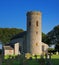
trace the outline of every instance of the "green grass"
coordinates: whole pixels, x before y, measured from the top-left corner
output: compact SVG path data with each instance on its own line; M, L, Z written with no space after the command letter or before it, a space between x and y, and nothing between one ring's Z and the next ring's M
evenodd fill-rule
M23 58L23 56L19 56L19 57L14 58L16 59L6 59L4 60L2 65L21 65L22 62L24 65L40 65L40 64L45 62L43 61L41 61L40 58L40 56L37 56L37 58L33 56L32 55L32 59L26 60L28 59ZM51 59L52 57L51 61L53 65L59 65L59 55L52 55ZM37 59L38 59L40 60L36 60ZM44 65L45 65L45 64L44 63Z
M53 64L54 65L59 65L59 55L52 55L52 57L51 61Z
M27 63L28 61L28 65L39 65L39 64L34 58L33 60L28 60Z
M50 58L55 59L59 59L59 55L52 55L52 57Z
M37 59L40 59L40 55L37 55ZM32 59L36 59L36 57L34 56L32 56Z

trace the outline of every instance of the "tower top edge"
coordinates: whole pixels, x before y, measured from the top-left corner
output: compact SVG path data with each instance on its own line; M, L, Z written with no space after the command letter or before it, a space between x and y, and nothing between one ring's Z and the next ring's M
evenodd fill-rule
M37 11L31 11L27 12L27 15L41 15L41 12Z

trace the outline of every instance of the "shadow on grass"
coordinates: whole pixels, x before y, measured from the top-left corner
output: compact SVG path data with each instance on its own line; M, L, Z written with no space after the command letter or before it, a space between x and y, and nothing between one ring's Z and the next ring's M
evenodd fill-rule
M40 59L42 58L38 59L37 58L35 59L34 59L30 58L32 59L27 59L22 56L17 56L14 58L7 59L5 60L4 58L3 63L2 65L46 65L50 65L48 62L47 59ZM49 61L51 64L52 65L59 65L59 58L57 59L54 58L50 60L49 58ZM48 63L48 64L47 64L47 63Z
M52 64L55 65L59 65L59 59L51 59Z
M26 60L24 60L20 62L20 60L14 59L7 59L9 60L5 60L3 63L3 65L47 65L46 63L48 62L44 60L46 59L43 60L41 59L36 60L38 59ZM59 59L53 59L49 61L51 61L51 64L52 65L59 65ZM49 62L48 65L51 65L49 64Z

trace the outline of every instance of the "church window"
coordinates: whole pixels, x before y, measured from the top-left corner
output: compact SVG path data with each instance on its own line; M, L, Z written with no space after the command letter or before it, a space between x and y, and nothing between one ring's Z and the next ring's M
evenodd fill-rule
M38 21L36 21L36 26L38 26Z

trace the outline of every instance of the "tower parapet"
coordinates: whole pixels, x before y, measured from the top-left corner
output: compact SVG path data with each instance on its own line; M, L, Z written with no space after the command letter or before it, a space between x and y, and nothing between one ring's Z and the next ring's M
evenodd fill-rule
M33 11L35 12L31 11L29 12L27 12L27 16L30 15L41 15L41 12Z

